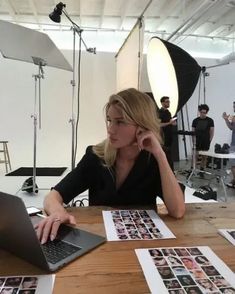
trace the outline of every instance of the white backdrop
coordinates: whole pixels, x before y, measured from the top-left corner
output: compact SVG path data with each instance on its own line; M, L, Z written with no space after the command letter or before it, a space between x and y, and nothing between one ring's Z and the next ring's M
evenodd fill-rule
M32 166L33 158L33 122L30 116L33 112L34 94L34 82L31 74L37 73L37 67L34 65L7 59L0 57L0 79L1 83L0 102L0 140L9 140L9 146L13 169L22 166ZM72 74L62 70L45 67L45 78L42 82L42 130L38 132L38 161L37 166L60 166L64 165L70 167L71 161L71 125L67 122L71 116L71 87L70 82ZM106 134L103 113L103 107L109 96L116 91L116 71L114 53L99 53L94 56L83 52L82 71L82 80L80 114L80 119L78 137L78 151L77 162L81 157L87 145L96 143L104 138ZM209 70L210 76L206 78L207 103L210 108L209 114L215 121L215 137L212 144L230 142L231 134L221 117L223 110L232 113L232 103L235 99L235 85L234 81L235 63ZM188 103L190 119L190 125L197 112L198 91L196 90L193 96ZM143 74L143 90L149 91L147 79ZM200 60L198 64L203 65L215 64L212 60ZM65 54L70 62L73 56L68 50ZM180 149L182 157L184 156L183 146L180 138ZM0 164L0 169L4 171L4 165Z
M141 73L141 69L143 57L143 45L144 25L144 21L140 28L140 22L138 21L125 41L120 50L116 56L116 72L117 86L116 88L118 92L126 88L132 87L137 89L141 89L139 88Z
M33 119L30 117L33 112L34 98L34 81L32 74L37 73L38 69L35 65L17 61L5 59L0 56L0 77L1 83L0 106L0 140L9 140L9 149L13 167L14 168L21 166L32 166L33 160ZM72 77L72 73L48 67L44 67L45 79L41 81L42 87L42 129L38 131L37 158L37 166L71 166L71 126L68 121L71 117L71 104L72 88L70 84ZM99 53L95 55L88 54L83 52L82 63L80 109L80 118L78 134L78 153L77 160L79 160L84 152L87 145L96 143L102 140L106 134L103 113L103 107L109 95L115 92L116 84L114 55L109 53ZM68 51L65 54L71 63L72 57L72 53ZM4 165L0 164L0 169L4 169Z
M223 66L213 68L206 70L210 75L206 79L206 102L210 109L208 115L209 117L213 118L215 125L215 134L210 149L214 150L215 143L223 144L231 142L231 131L227 127L221 114L225 111L230 114L233 114L233 101L235 101L235 85L234 81L235 67L235 63L231 63L231 64ZM190 128L191 128L192 121L197 115L197 110L199 90L199 84L198 84L192 96L188 102L188 112L189 116ZM216 64L216 62L212 60L199 59L198 61L199 65L204 66L208 66ZM179 138L181 145L180 152L181 158L184 158L184 153L182 141L182 135ZM203 90L201 84L201 97L200 104L204 103L203 100ZM190 144L188 144L189 152L191 152L190 148ZM180 119L179 121L179 127L181 124ZM185 119L186 122L186 116Z

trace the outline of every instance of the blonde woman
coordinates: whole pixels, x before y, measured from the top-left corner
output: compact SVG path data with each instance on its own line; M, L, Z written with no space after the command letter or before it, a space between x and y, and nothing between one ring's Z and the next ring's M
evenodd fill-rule
M146 206L147 205L156 205L156 196L160 196L164 202L170 215L176 218L180 218L184 215L185 207L183 193L168 163L165 153L162 148L162 142L160 134L160 124L156 112L156 107L152 99L147 95L135 89L131 88L120 92L110 97L108 102L105 107L106 122L107 128L107 138L102 142L94 146L89 146L85 154L75 169L68 174L46 197L44 202L45 210L48 215L38 226L37 231L38 236L42 244L46 242L48 238L53 241L61 223L75 224L75 220L73 216L68 213L63 206L63 203L68 203L79 194L88 189L89 191L89 205L125 206L134 205Z

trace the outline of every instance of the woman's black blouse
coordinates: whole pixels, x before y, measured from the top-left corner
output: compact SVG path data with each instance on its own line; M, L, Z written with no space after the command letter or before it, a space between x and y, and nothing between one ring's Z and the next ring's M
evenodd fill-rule
M92 152L92 146L88 146L85 154L74 170L73 170L53 188L60 193L63 199L64 203L68 203L75 197L88 189L89 191L89 205L104 205L108 206L117 205L156 205L156 196L162 197L162 191L160 175L157 161L155 159L151 154L146 151L141 151L136 160L134 165L123 184L117 189L115 183L115 169L113 168L109 169L103 165L103 161L96 155Z

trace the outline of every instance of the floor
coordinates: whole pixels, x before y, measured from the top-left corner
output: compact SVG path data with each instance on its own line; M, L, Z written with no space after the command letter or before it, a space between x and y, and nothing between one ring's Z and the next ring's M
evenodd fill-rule
M55 184L59 182L65 175L69 170L69 169L60 177L36 177L36 183L40 191L36 194L25 192L21 190L22 186L24 182L28 177L6 177L4 167L0 165L0 191L15 195L21 197L27 207L30 206L35 206L39 208L43 207L43 201L45 196ZM187 176L189 173L191 163L187 161L181 161L174 164L175 169L175 173L178 180L186 185L185 198L185 203L194 202L203 202L203 200L193 195L194 191L201 186L209 184L213 189L217 191L217 201L225 202L224 191L222 185L219 181L219 184L216 179L211 179L211 176L205 174L205 179L201 179L200 177L196 175L191 178L190 182L187 182ZM235 189L227 188L227 202L235 201ZM80 195L76 200L87 197L87 191ZM161 202L158 198L157 203ZM228 174L228 182L230 176ZM87 203L85 201L85 206Z
M190 175L191 171L191 161L182 160L174 163L174 168L176 176L179 181L192 188L197 189L202 186L209 185L213 190L217 192L217 201L221 202L225 201L225 195L223 187L221 182L219 178L209 174L204 174L204 178L199 177L199 171L195 171L195 172L188 183L187 178ZM235 201L235 189L230 188L226 186L227 198L227 202L231 202ZM231 174L230 169L225 166L224 168L226 177L225 178L224 183L227 183L231 181ZM211 173L212 170L209 168L205 170L208 172ZM218 174L220 173L220 170L215 170L214 172Z

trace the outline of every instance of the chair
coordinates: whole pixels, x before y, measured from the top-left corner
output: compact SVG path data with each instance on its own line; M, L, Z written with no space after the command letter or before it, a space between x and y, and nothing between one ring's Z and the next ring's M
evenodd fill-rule
M5 165L6 173L8 173L8 167L10 171L11 170L11 166L9 153L8 148L8 141L0 141L0 144L2 144L2 148L4 149L0 149L0 153L3 153L3 159L0 158L0 163L4 163Z

